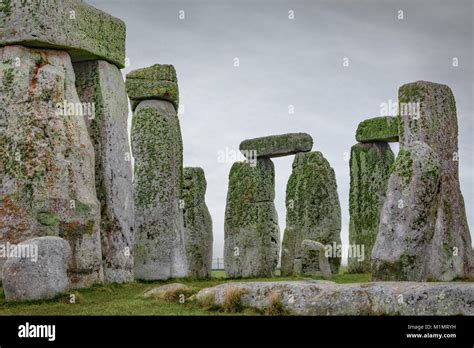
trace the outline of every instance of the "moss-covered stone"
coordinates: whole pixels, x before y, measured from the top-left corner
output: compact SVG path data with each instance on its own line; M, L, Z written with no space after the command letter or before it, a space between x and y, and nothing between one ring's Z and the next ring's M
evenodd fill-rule
M377 141L392 142L396 142L399 140L398 129L398 124L399 122L397 117L385 116L365 120L359 124L356 133L356 140L359 142L372 142Z
M335 174L329 163L320 152L310 152L296 154L293 164L293 170L288 182L286 190L286 205L287 209L286 224L282 247L281 270L283 275L291 275L296 273L295 268L301 261L301 243L306 239L315 241L325 245L341 245L340 233L341 229L341 210L337 190ZM332 274L338 274L341 258L334 255L329 260Z
M76 85L79 97L82 103L87 103L94 106L94 115L86 115L88 130L95 149L95 180L97 195L101 205L101 230L102 252L105 282L120 282L133 281L133 233L134 213L132 186L132 178L131 159L127 128L128 109L127 96L123 79L121 72L116 66L105 61L89 61L75 63Z
M188 263L188 276L200 279L210 278L212 270L212 245L213 241L212 222L211 216L205 202L205 195L207 185L203 169L202 168L186 167L184 170L184 179L183 196L184 206L183 210L184 216L184 230L186 254Z
M372 249L377 235L379 223L379 217L386 195L387 183L390 176L394 160L394 156L388 144L384 142L376 142L372 143L359 143L351 147L350 168L350 181L349 204L350 221L349 224L349 244L352 246L364 246L364 255L350 255L353 257L348 257L348 270L352 273L365 273L370 272L371 258Z
M182 196L183 176L183 153L181 133L178 119L175 109L170 102L159 100L148 100L140 103L135 111L132 122L132 147L135 160L134 171L135 229L135 246L134 250L135 266L135 277L139 279L151 280L184 277L187 273L187 267L184 243L183 218L179 202Z
M455 99L449 86L423 81L403 85L399 90L400 118L400 152L390 179L387 194L391 199L386 201L381 214L381 223L373 254L374 279L383 280L392 279L403 280L435 280L448 281L458 277L463 278L468 277L474 261L471 249L471 239L459 182L458 130Z
M225 237L224 256L225 270L227 275L234 278L241 277L269 277L274 274L278 262L279 250L279 235L278 218L274 203L275 191L274 184L275 176L273 162L269 159L257 159L255 166L248 162L237 162L232 166L229 176L229 184L225 217Z
M153 99L165 100L171 102L177 111L179 106L179 92L175 68L171 65L166 65L156 64L146 68L135 70L127 74L126 83L126 87L128 95L132 102L132 109L134 110L138 104L139 101Z
M32 49L21 46L7 46L0 49L0 122L2 129L0 136L0 179L3 183L0 207L0 242L18 243L35 237L50 236L63 236L70 244L72 251L69 267L69 279L73 287L89 286L102 280L101 253L99 229L100 219L100 209L95 192L94 175L94 152L83 116L75 111L71 113L58 108L65 100L74 104L79 104L74 82L74 73L69 55L65 52L41 49ZM18 58L21 65L14 65Z
M124 22L87 4L80 0L57 0L23 1L5 0L0 3L0 28L0 46L19 44L25 46L45 48L52 48L66 51L70 54L72 61L104 59L123 69L125 61L125 42L126 30Z
M240 144L239 149L247 158L255 156L263 158L280 157L295 154L301 152L306 152L311 151L313 144L313 140L311 136L305 133L287 133L289 134L275 135L245 140Z

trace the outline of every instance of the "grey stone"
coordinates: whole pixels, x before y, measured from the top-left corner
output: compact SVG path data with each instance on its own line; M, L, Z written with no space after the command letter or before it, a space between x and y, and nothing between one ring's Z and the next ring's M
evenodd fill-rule
M245 140L239 146L240 151L248 158L256 156L262 158L280 157L295 154L301 152L306 152L311 151L313 144L313 139L309 134L303 133L287 133L289 134L275 135Z
M95 149L95 177L97 196L101 204L101 233L104 276L105 281L121 283L133 280L133 236L134 210L132 186L132 175L130 147L127 130L128 106L125 85L121 72L116 66L105 61L89 61L74 64L76 76L76 86L81 102L93 104L95 108L95 115L86 118L89 133Z
M257 160L254 167L250 162L237 162L233 164L229 176L229 183L225 216L225 229L224 262L226 275L234 278L241 277L273 277L278 262L280 238L279 234L278 218L274 203L275 192L274 183L274 163L269 159L262 158Z
M356 140L359 142L372 142L376 141L391 142L399 142L398 127L399 122L398 117L385 116L369 119L365 120L359 124L356 133Z
M428 283L406 282L389 282L338 284L328 281L307 281L253 282L235 282L222 284L211 288L202 289L196 296L197 302L207 305L223 306L226 293L230 288L240 290L241 295L240 300L242 306L264 310L268 307L273 294L279 294L284 309L288 314L297 315L358 315L474 315L474 286L469 283Z
M20 243L17 247L27 251L31 257L21 257L9 258L5 263L3 267L3 287L7 301L20 301L49 299L64 291L68 286L67 266L69 258L71 254L71 249L67 241L58 237L38 237Z
M135 279L154 280L183 277L187 275L187 266L184 242L184 234L183 215L179 205L182 194L183 170L183 153L181 133L178 118L171 102L160 100L141 101L134 113L132 124L132 147L135 160L134 169L135 225L134 265Z
M381 213L379 231L373 251L373 278L379 280L395 279L400 280L435 280L448 281L458 278L468 277L474 261L471 249L471 240L463 199L459 184L458 131L455 100L449 86L428 82L420 81L402 86L399 91L400 115L400 150L393 173L390 177L386 200Z
M213 239L212 218L205 202L205 196L207 184L203 168L196 168L186 167L184 170L184 178L183 193L184 207L183 211L184 215L184 226L185 246L188 264L188 276L200 279L210 278L212 271L212 255Z
M81 105L75 87L75 76L68 53L54 50L32 49L21 46L7 46L0 49L0 122L2 126L0 136L1 165L0 172L2 184L0 207L0 243L9 242L15 244L35 237L48 236L60 236L70 243L72 254L68 271L72 287L86 287L103 280L101 259L100 226L100 209L95 190L94 167L94 151L81 110L76 106Z
M378 231L380 212L384 203L387 186L395 156L386 142L375 142L373 143L360 143L355 145L351 148L350 167L350 176L349 211L350 215L349 230L349 242L350 246L348 258L348 271L351 273L361 273L370 272L371 268L371 258L372 250ZM360 254L363 248L363 255Z
M167 65L155 64L155 65L145 68L135 70L127 74L126 81L126 87L132 106L132 110L134 110L140 101L153 99L164 100L171 102L177 111L179 106L179 92L175 68L171 65Z
M72 61L104 59L123 69L125 61L125 42L126 30L124 22L87 4L80 0L37 0L31 1L5 0L0 2L0 46L19 44L25 46L41 48L51 48L66 51L70 54Z
M301 274L309 276L319 276L321 275L327 277L331 276L331 272L330 265L328 259L325 255L325 248L323 244L310 240L305 239L302 243L301 248L302 249L301 256Z
M337 247L341 246L340 234L341 230L341 210L337 190L335 173L329 163L320 152L298 153L293 162L293 170L288 182L286 192L286 205L287 209L286 226L282 245L281 266L282 275L292 275L298 273L295 267L300 267L302 241L306 239L316 241L326 246L330 245L334 253L329 259L332 274L338 274L341 258L337 256Z

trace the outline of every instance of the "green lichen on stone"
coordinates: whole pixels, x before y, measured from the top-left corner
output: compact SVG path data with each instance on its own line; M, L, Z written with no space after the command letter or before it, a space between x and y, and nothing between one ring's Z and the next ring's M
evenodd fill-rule
M39 212L37 215L37 219L40 224L46 226L59 226L59 219L57 215L57 214L50 212Z
M174 106L176 110L178 110L179 104L179 92L175 68L171 65L166 65L156 64L150 67L135 70L127 74L126 81L126 87L129 97L132 101L132 110L136 105L136 101L155 99L170 101Z
M366 120L360 123L357 129L356 134L356 140L360 142L371 142L378 141L393 142L397 142L399 138L398 133L398 126L399 122L397 117L384 116L382 117L378 117Z
M409 185L412 179L413 175L413 162L410 151L405 150L401 149L398 155L394 164L394 170L396 174L402 178L404 185Z
M252 156L255 154L259 157L278 157L285 156L301 152L306 152L311 151L313 144L313 139L309 134L303 133L287 133L289 134L276 135L251 139L245 140L239 146L240 151L247 157Z
M66 51L70 54L72 61L81 61L95 59L104 59L123 69L125 62L125 41L126 31L124 22L79 0L71 0L67 1L61 0L19 1L3 0L0 4L0 25L3 29L0 33L0 46L19 44L26 46L57 49Z
M285 234L282 247L282 273L287 275L294 274L294 264L301 256L301 242L305 239L313 240L325 245L330 245L334 242L339 246L341 242L340 236L341 226L341 213L335 174L329 163L320 152L310 152L296 154L293 164L293 170L288 182L286 192L286 204L287 210ZM331 270L334 275L338 273L341 259L337 257L330 257Z
M351 148L350 167L350 182L349 205L350 220L349 225L349 244L352 246L356 245L360 246L364 245L364 257L361 261L354 255L348 258L348 271L354 273L359 273L370 272L371 256L372 250L378 230L380 211L384 203L388 180L389 179L394 161L394 156L388 144L383 142L375 142L373 143L360 143L355 145Z

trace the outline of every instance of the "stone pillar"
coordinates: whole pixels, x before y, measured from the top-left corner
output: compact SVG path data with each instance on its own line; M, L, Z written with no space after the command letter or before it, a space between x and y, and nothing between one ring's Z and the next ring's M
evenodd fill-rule
M337 256L337 248L341 246L340 234L341 230L341 210L337 190L335 174L329 163L320 152L310 152L308 153L298 153L295 157L293 164L293 170L288 182L286 191L287 221L282 247L281 265L282 275L292 275L298 273L297 269L302 257L301 243L306 239L318 242L325 246L331 246L333 253L329 260L332 274L338 274L341 258Z
M185 246L189 271L188 276L200 279L210 278L212 271L212 254L213 240L212 219L205 202L205 195L207 185L204 172L202 168L196 168L186 167L184 170L184 178L183 193L184 207L183 211L184 215L184 226Z
M280 240L277 214L274 203L275 194L274 181L274 165L270 158L260 158L253 162L237 162L233 164L229 176L229 183L225 216L225 229L224 262L226 275L233 278L246 277L273 277L278 261Z
M134 264L135 279L155 280L184 277L188 273L184 241L184 229L183 216L180 206L183 182L183 151L181 134L177 112L177 95L167 91L177 91L176 74L172 66L155 65L148 68L136 70L128 74L126 82L127 91L135 107L132 124L132 148L135 161L133 186L135 205L135 229Z
M77 90L82 103L93 108L94 115L85 117L89 133L95 149L96 192L101 205L101 229L102 255L105 281L121 283L133 281L133 239L134 209L132 187L131 151L129 142L127 121L128 117L128 104L124 81L120 70L114 65L102 60L89 61L74 63Z
M380 212L384 203L388 180L391 172L391 168L394 162L394 156L387 141L398 141L398 120L394 117L379 117L360 122L356 134L356 139L360 142L351 148L350 167L351 178L350 182L349 207L350 218L349 227L349 240L348 271L352 273L360 273L371 272L371 258L372 250L378 231Z
M377 280L404 280L413 281L434 280L449 281L459 277L467 277L473 264L473 256L471 250L471 239L465 211L464 202L459 186L458 159L458 131L455 99L449 86L423 81L403 85L399 90L400 118L400 151L388 183L387 198L381 211L379 231L372 254L373 278Z
M102 59L120 67L124 67L125 45L125 26L123 22L79 0L44 0L40 1L4 1L0 3L0 39L1 53L0 80L1 172L2 187L0 207L0 243L18 243L34 237L49 236L60 236L69 242L72 252L68 269L69 283L74 287L89 286L103 279L100 236L100 207L95 193L94 152L84 119L83 109L75 88L75 76L71 62Z

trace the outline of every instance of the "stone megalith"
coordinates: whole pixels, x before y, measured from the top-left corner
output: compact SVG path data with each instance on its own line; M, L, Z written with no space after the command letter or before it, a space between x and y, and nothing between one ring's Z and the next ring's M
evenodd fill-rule
M325 254L325 246L321 243L310 240L304 239L301 245L302 252L301 253L301 271L298 273L307 276L319 276L321 275L327 277L331 276L331 272L330 265L328 259Z
M378 231L380 212L385 200L388 181L394 161L394 155L387 142L370 142L368 143L359 143L351 147L350 166L350 182L349 205L350 220L349 225L349 243L351 247L348 259L348 271L351 273L361 273L370 272L371 266L371 256L372 250ZM359 254L363 251L363 255Z
M185 244L188 266L188 276L200 279L210 278L212 271L212 255L213 239L212 218L205 202L205 196L207 185L203 168L199 168L185 167L184 172L183 194L184 206L183 210L184 216L184 230Z
M100 209L95 190L94 167L94 151L81 110L77 108L80 103L75 86L75 77L69 54L62 51L43 49L32 49L21 46L7 46L0 49L0 122L1 128L0 139L1 159L0 170L2 185L0 208L0 243L18 243L35 237L58 236L68 241L72 250L68 273L71 286L76 287L89 286L103 279L103 271L101 262L100 223Z
M308 153L298 153L293 162L293 169L287 185L286 194L286 205L287 209L286 224L282 246L281 267L282 276L297 274L297 269L302 256L301 243L306 239L312 240L331 248L331 256L329 260L332 274L338 274L341 260L337 250L341 245L341 210L337 190L335 173L329 163L320 152L310 152Z
M230 170L225 217L225 227L224 264L226 275L233 278L246 277L269 277L273 276L278 263L280 238L277 212L274 205L275 191L274 183L275 177L273 161L267 158L259 158L254 164L249 162L235 162Z
M133 238L134 210L132 184L131 151L127 133L128 105L125 84L120 70L114 65L102 60L73 63L76 75L76 86L81 102L87 107L93 108L93 114L85 117L91 139L95 149L95 180L97 195L101 205L101 229L102 255L105 281L121 283L133 280Z
M133 115L132 128L132 148L135 161L134 166L134 180L133 184L135 207L135 226L134 267L135 279L156 280L183 277L187 275L187 264L184 243L184 231L183 216L180 206L180 200L182 196L183 172L183 151L181 134L179 122L175 109L170 102L162 100L146 100L139 103Z
M400 150L388 186L387 197L381 212L379 230L372 254L373 279L378 280L434 280L447 281L468 276L473 263L471 239L459 183L458 162L458 130L455 100L450 88L445 85L422 81L404 85L399 89L400 121Z
M67 267L69 258L71 254L71 249L68 242L61 238L57 237L37 237L23 242L17 245L19 252L18 257L10 258L6 261L3 267L3 285L6 301L21 301L47 299L52 298L67 289L68 285Z
M43 0L25 1L7 0L0 2L0 46L21 44L22 46L49 48L68 52L73 62L89 60L104 59L116 65L120 68L124 68L125 58L125 41L126 31L124 22L112 16L89 5L81 0Z
M303 133L287 133L289 134L275 135L245 140L240 144L239 149L247 158L247 159L255 157L264 158L269 158L280 157L295 154L301 152L307 152L311 151L313 144L313 139L309 134Z
M398 127L399 122L397 117L386 116L376 117L377 118L368 119L364 121L359 124L356 133L356 140L363 143L368 142L399 142Z

